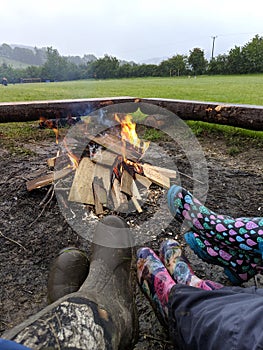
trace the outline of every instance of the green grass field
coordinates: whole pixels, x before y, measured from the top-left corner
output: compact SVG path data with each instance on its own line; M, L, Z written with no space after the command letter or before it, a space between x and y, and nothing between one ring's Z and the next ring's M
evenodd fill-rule
M47 83L21 84L10 84L6 87L0 85L0 102L23 101L48 100L74 99L81 98L96 98L105 97L128 96L144 98L149 97L178 99L185 100L194 100L229 103L259 105L263 105L263 73L256 75L220 76L199 76L196 78L179 77L163 78L147 78L104 80L87 80L67 82Z

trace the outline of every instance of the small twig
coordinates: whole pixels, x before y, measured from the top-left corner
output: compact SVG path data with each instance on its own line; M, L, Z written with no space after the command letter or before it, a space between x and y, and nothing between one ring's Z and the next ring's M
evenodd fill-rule
M29 228L41 217L47 206L51 201L54 195L54 186L50 187L53 189L52 193L48 201L44 204L43 208L40 213L35 220L28 225Z
M1 236L7 240L19 246L25 250L26 252L27 250L23 245L16 241L6 236L0 231L0 236Z
M199 183L204 185L204 182L203 182L192 177L186 174L179 171L178 172L179 174L184 176L192 180L199 182Z
M52 333L53 333L55 340L57 344L58 349L61 350L60 343L59 344L59 339L58 339L56 331L52 324L53 323L49 323L49 327L50 327Z
M53 185L51 185L48 191L45 196L40 203L39 206L42 206L46 201L49 195L53 188Z
M143 336L145 340L146 338L150 339L160 342L165 343L170 345L173 343L170 341L166 340L156 337L153 336L148 334L144 334Z
M29 294L32 295L34 293L32 291L24 289L22 289L24 292Z
M70 187L64 187L66 188L60 187L55 187L55 190L58 191L69 191L70 189Z

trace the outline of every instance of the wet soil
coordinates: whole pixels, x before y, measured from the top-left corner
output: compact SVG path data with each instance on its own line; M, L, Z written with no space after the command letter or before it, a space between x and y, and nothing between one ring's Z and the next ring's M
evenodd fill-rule
M1 171L0 184L0 295L0 334L19 323L46 306L47 282L50 264L62 248L73 245L85 249L89 252L90 247L89 243L75 232L62 215L55 196L46 198L45 204L40 205L47 194L49 186L28 193L26 186L26 182L47 170L46 159L55 155L55 148L48 140L41 143L22 145L34 151L36 155L18 155L3 147L0 151L0 167ZM257 147L247 141L241 152L233 156L229 155L229 147L225 136L206 135L198 138L206 158L209 174L209 191L207 196L206 205L214 211L238 217L243 216L263 216L263 169L262 154L263 148ZM172 349L166 334L151 308L148 302L137 287L136 292L136 298L139 320L140 334L135 349ZM225 284L229 284L221 268L206 264L199 259L184 245L185 252L198 276L217 281ZM175 237L184 244L180 226L177 222L173 221L146 244L157 250L161 240L167 237ZM162 141L159 145L167 150L174 159L179 170L184 173L189 172L189 164L184 154L180 153L172 142ZM140 215L131 215L125 218L130 223L134 225L148 219L148 211L154 206L146 206L146 210ZM182 177L182 184L187 188L192 186L191 179Z

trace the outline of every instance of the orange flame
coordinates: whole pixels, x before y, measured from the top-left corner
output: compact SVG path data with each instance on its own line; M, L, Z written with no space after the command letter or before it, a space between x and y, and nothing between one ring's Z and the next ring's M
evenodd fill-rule
M80 160L80 158L76 156L76 155L72 153L67 144L65 140L65 139L64 137L63 143L65 148L67 152L67 156L68 156L70 160L72 165L69 167L72 167L74 169L78 168Z
M132 122L132 116L128 115L125 116L123 120L120 119L117 114L115 114L115 118L121 125L121 135L123 140L126 141L130 142L134 147L140 147L140 140L138 137L136 130L136 123Z
M137 149L138 149L143 153L146 151L149 146L150 142L144 142L142 143L137 134L136 129L136 123L132 121L132 117L131 115L127 115L122 119L119 118L117 114L115 114L115 120L121 124L121 135L123 143L124 149L126 146L126 142L128 142L132 145ZM123 152L124 156L124 160L125 158L125 151Z
M47 128L50 129L52 129L54 131L56 138L56 144L58 144L59 132L57 127L53 121L52 120L48 120L48 119L42 116L40 118L40 125L42 125Z

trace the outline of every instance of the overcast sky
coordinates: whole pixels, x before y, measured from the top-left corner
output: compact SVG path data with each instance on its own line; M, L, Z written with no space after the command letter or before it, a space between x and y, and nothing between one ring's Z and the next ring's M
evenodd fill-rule
M191 49L198 47L204 50L207 58L211 57L212 43L212 37L216 35L214 54L226 53L236 45L241 46L248 42L256 34L263 36L263 0L206 0L202 1L192 0L68 0L0 0L0 43L15 44L23 44L40 48L50 46L58 50L61 55L76 55L93 54L99 58L107 54L115 56L120 59L131 60L138 62L155 57L171 57L175 54L188 54Z

